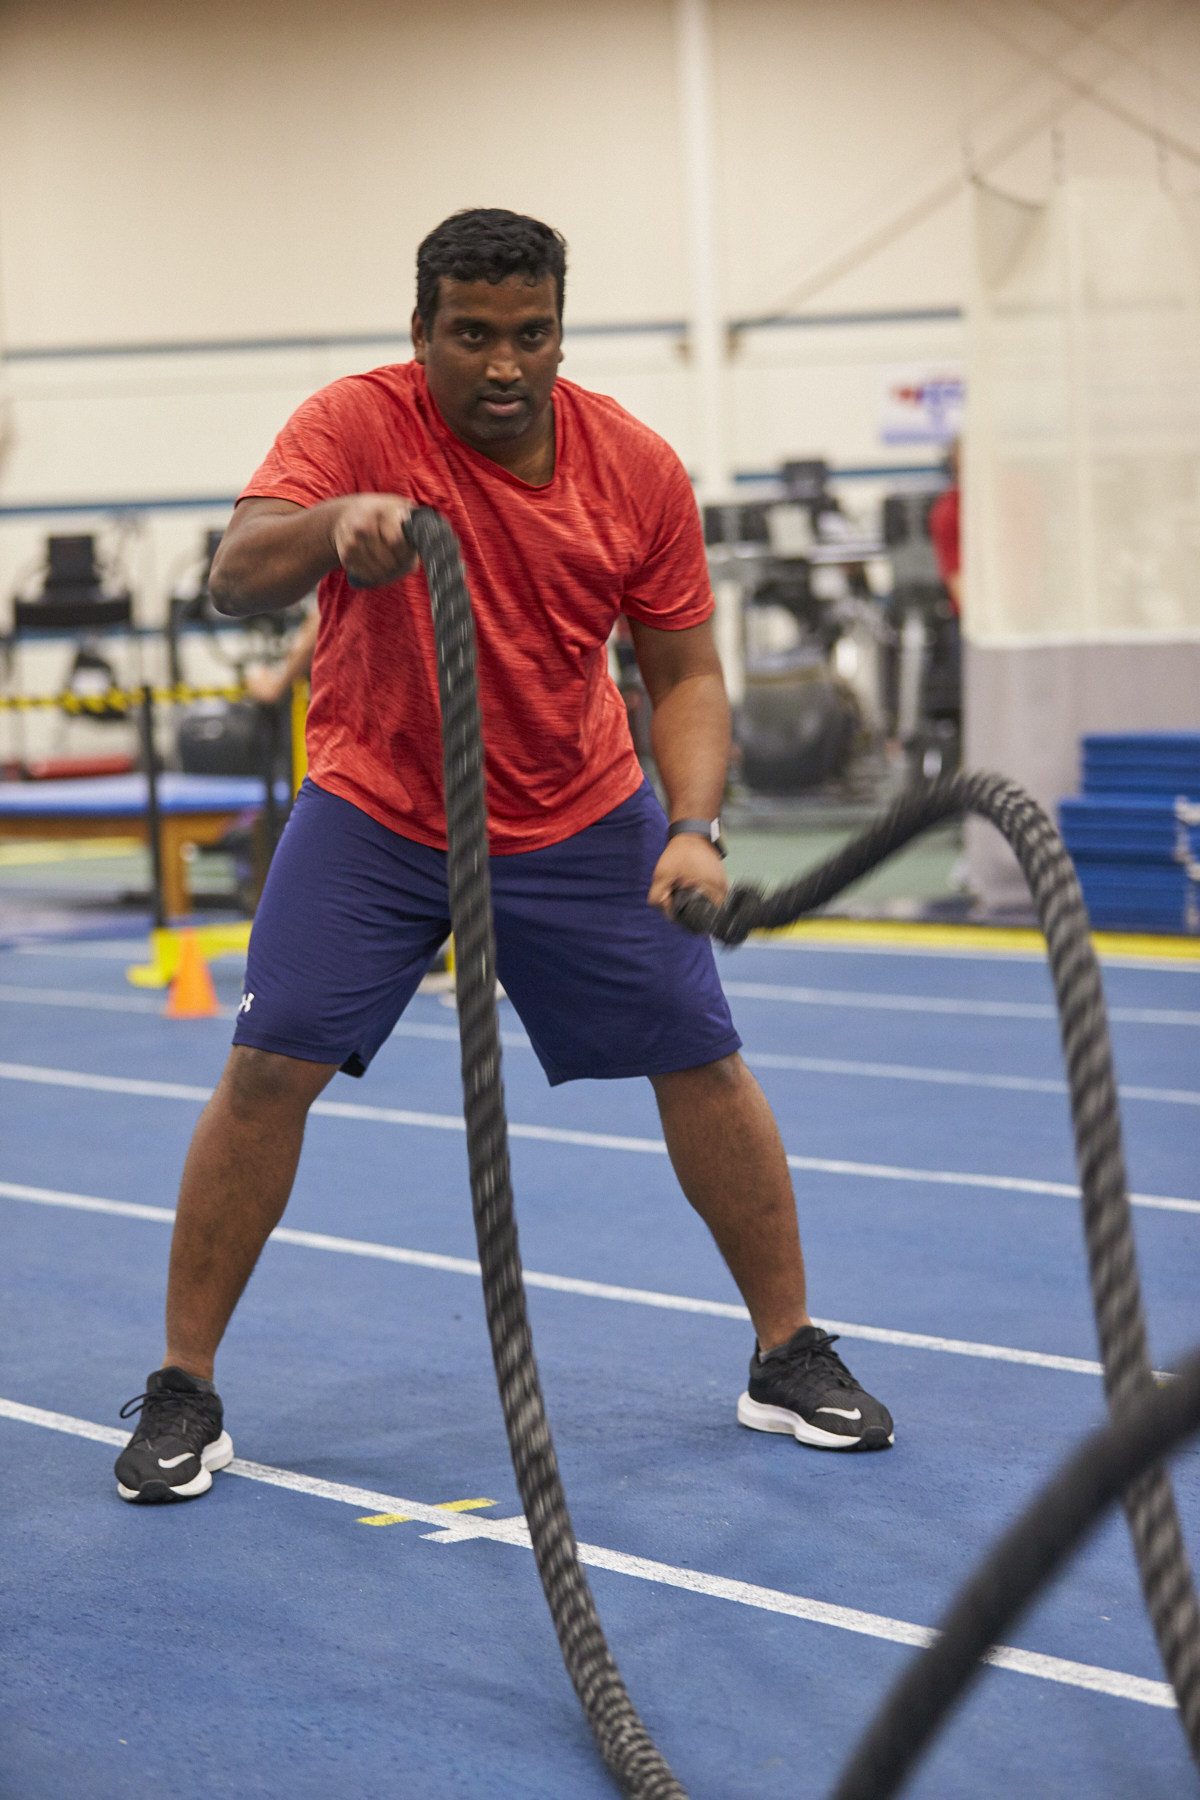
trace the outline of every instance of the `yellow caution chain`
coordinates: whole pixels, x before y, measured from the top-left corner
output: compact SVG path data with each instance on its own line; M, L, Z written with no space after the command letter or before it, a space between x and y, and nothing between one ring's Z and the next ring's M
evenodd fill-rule
M68 689L54 695L0 695L0 710L23 711L52 708L79 715L132 711L143 704L144 691L141 687L129 689L111 687L101 694L87 695ZM159 705L185 704L200 699L220 698L232 701L246 698L246 689L239 685L193 687L182 683L174 686L151 689L152 700Z

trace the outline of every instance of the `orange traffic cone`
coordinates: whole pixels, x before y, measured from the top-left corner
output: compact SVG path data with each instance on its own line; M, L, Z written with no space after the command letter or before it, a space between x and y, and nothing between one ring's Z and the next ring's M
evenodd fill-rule
M178 970L171 983L164 1016L185 1019L217 1016L219 1008L210 972L200 950L196 932L186 928L180 933Z

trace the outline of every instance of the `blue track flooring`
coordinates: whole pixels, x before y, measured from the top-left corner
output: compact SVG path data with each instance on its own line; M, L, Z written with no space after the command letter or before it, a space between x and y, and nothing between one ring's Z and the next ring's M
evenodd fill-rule
M5 1664L0 1713L4 1800L124 1800L132 1792L300 1800L612 1795L564 1672L528 1551L484 1540L431 1544L419 1522L368 1528L364 1508L221 1474L199 1505L134 1510L116 1498L109 1445L0 1417ZM845 1338L845 1360L896 1415L895 1450L861 1458L816 1453L735 1425L752 1331L740 1321L535 1289L529 1295L538 1357L578 1537L614 1551L930 1626L967 1570L1103 1409L1096 1376ZM217 1375L239 1457L428 1504L486 1496L494 1519L518 1513L476 1281L467 1275L271 1243L225 1340ZM616 1657L652 1732L695 1800L815 1800L825 1793L873 1709L914 1652L896 1643L595 1568L590 1575ZM1097 1356L1077 1207L1072 1198L801 1170L795 1176L814 1312L858 1324L1079 1358ZM168 1225L0 1198L4 1240L2 1398L109 1426L159 1357ZM1021 1790L1113 1800L1171 1800L1198 1787L1174 1713L1134 1700L995 1668L985 1672L911 1784L913 1796L994 1800ZM1075 1171L1064 1095L758 1067L791 1154L1070 1184ZM661 1155L515 1139L512 1148L523 1257L530 1270L736 1304L737 1292ZM320 1116L311 1123L287 1227L466 1258L475 1255L461 1133ZM199 1103L0 1079L2 1182L169 1208ZM1055 1079L1063 1075L1054 1021L734 999L747 1052ZM212 1086L224 1061L230 1025L0 999L4 1060L36 1068ZM730 982L1045 1005L1052 997L1044 967L1029 959L749 947L721 961ZM1162 1681L1122 1520L1113 1518L1006 1641L1054 1657ZM1160 1368L1200 1338L1200 1213L1135 1209L1153 1356ZM579 1083L551 1093L526 1047L505 1055L509 1118L522 1123L656 1139L660 1131L647 1083ZM327 1099L449 1115L460 1106L456 1043L398 1033L361 1083L337 1077ZM1137 1097L1123 1108L1132 1189L1199 1200L1196 1104ZM1200 1092L1200 1025L1117 1022L1113 1036L1123 1085ZM131 997L121 961L97 955L0 953L0 987ZM1200 969L1108 967L1110 1005L1200 1013ZM1200 1462L1193 1448L1173 1464L1184 1529L1200 1562ZM455 1018L434 996L417 996L407 1020L439 1031ZM237 1000L237 965L215 967L222 1000Z

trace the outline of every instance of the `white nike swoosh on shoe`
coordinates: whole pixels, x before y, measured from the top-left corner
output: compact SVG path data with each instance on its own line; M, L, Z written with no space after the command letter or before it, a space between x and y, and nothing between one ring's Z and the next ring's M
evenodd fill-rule
M174 1468L186 1461L194 1454L190 1452L185 1452L170 1459L158 1459L159 1467L165 1470Z
M861 1419L861 1410L857 1408L851 1411L830 1406L826 1406L816 1409L817 1412L830 1413L834 1414L850 1421L857 1421Z

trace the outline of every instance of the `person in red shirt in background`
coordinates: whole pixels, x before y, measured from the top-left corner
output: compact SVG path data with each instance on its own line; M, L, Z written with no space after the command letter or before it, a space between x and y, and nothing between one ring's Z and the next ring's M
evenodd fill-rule
M947 452L947 465L951 485L934 500L928 515L928 532L935 554L941 579L947 591L955 618L961 618L960 492L960 440L954 439Z
M809 1316L795 1204L785 1153L768 1103L742 1060L710 946L669 921L673 892L684 886L724 900L718 813L729 758L730 714L711 629L712 600L699 515L686 472L668 446L611 400L559 379L565 265L564 240L546 225L496 208L449 218L420 245L412 362L337 381L300 406L240 499L213 566L210 586L219 609L233 617L292 605L321 583L307 740L309 773L289 817L256 915L233 1050L188 1151L171 1247L165 1363L148 1378L138 1428L115 1466L122 1498L153 1503L199 1496L234 1453L212 1377L216 1348L252 1270L290 1195L309 1107L338 1070L363 1075L449 932L437 674L427 584L403 531L413 506L435 506L460 539L476 617L498 973L550 1081L645 1074L654 1086L671 1161L687 1197L708 1225L744 1296L758 1336L738 1420L821 1448L883 1449L894 1437L891 1415L856 1382ZM669 801L669 824L634 755L623 703L608 673L606 644L618 614L627 617L652 709L652 749Z

